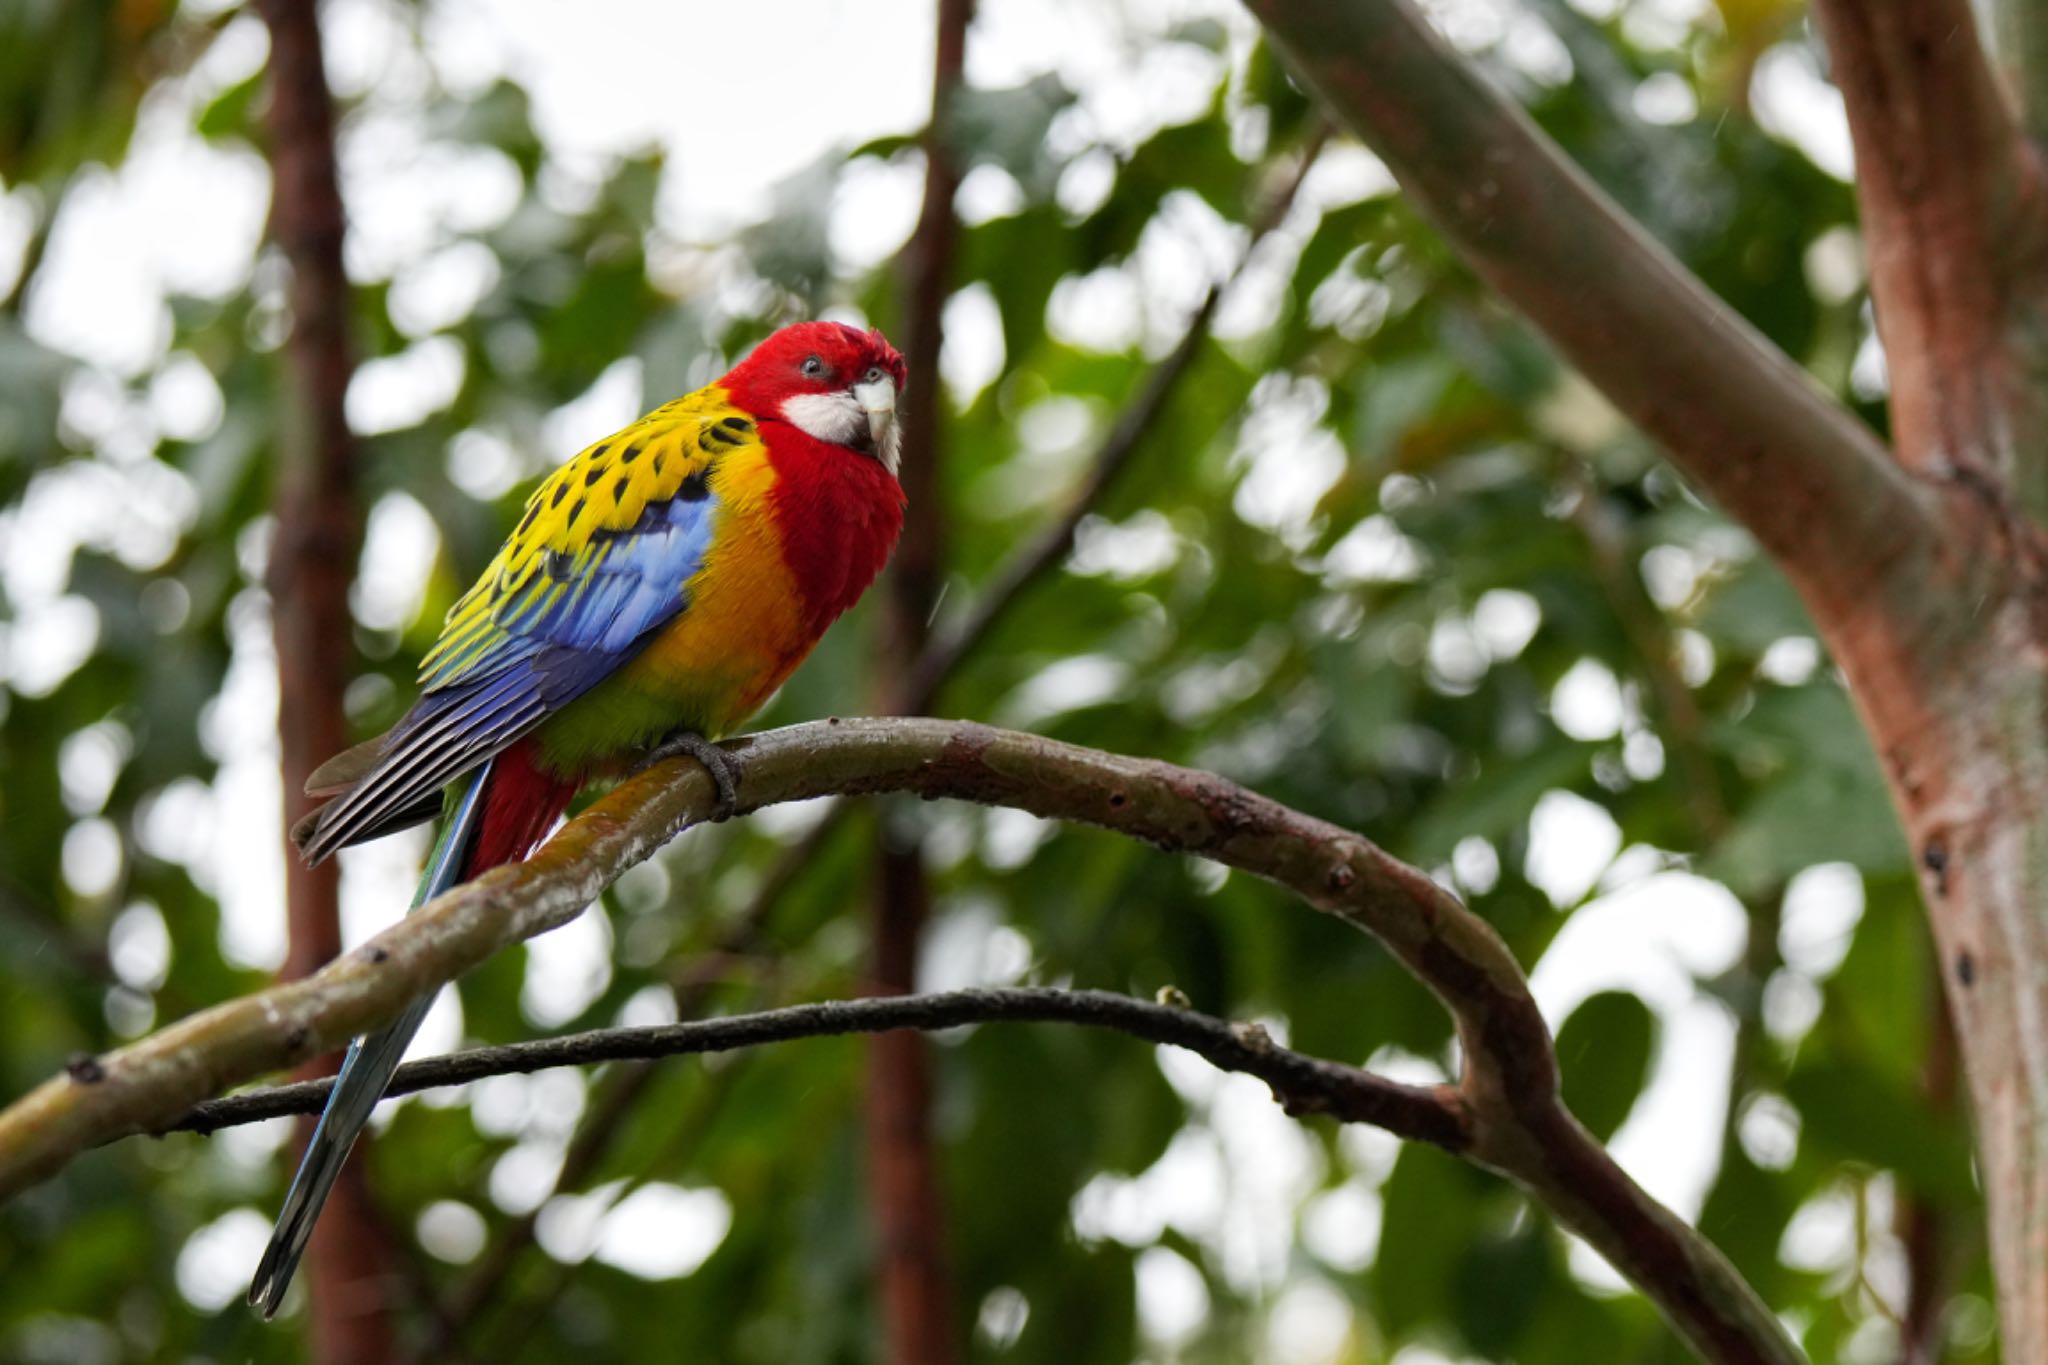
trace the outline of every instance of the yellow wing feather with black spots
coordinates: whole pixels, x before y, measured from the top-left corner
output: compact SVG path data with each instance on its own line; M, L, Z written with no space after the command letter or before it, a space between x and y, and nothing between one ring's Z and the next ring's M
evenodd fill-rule
M521 521L476 584L451 608L438 641L420 664L419 682L429 692L458 683L485 669L510 641L565 612L572 616L609 565L612 554L639 524L651 504L704 501L711 467L718 458L758 440L752 421L725 402L722 390L706 389L669 403L619 432L585 449L542 482L527 501Z
M528 501L521 521L476 584L451 609L440 637L421 665L422 696L392 734L375 766L323 812L305 847L311 858L385 830L433 802L443 786L515 742L630 660L656 631L688 609L690 587L717 533L721 511L711 478L715 465L729 457L764 457L755 424L715 386L672 402L583 451L547 478Z

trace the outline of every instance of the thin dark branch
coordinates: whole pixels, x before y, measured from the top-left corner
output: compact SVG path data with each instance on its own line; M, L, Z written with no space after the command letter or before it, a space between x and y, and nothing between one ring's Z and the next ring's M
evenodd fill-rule
M991 988L807 1004L737 1016L653 1026L594 1030L543 1040L466 1051L402 1065L386 1094L393 1097L509 1074L526 1074L552 1068L725 1052L799 1039L904 1030L935 1031L993 1022L1060 1022L1105 1029L1194 1052L1223 1070L1247 1073L1266 1082L1291 1115L1313 1114L1368 1124L1454 1152L1466 1151L1472 1138L1462 1102L1452 1086L1412 1086L1279 1046L1256 1024L1232 1024L1181 1006L1159 1004L1104 991L1037 988ZM202 1133L293 1114L317 1113L333 1081L321 1079L262 1089L204 1103L158 1132Z

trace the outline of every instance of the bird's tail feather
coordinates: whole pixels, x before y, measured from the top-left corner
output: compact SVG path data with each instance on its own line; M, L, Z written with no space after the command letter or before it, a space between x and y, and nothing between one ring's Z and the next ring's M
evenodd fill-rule
M248 1297L267 1319L277 1313L323 1206L355 1142L433 1001L432 992L413 1002L405 1012L379 1032L354 1040L338 1072L334 1085L279 1214L273 1234L254 1275ZM415 908L461 881L486 808L485 796L493 764L480 766L452 803L412 904Z

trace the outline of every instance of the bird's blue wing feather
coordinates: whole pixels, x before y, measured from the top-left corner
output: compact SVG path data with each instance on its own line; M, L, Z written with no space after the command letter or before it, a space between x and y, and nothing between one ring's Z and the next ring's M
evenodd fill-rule
M435 992L416 998L399 1017L372 1035L355 1039L347 1052L279 1214L271 1239L253 1275L248 1298L268 1318L276 1314L312 1233L314 1223L357 1138L433 1002ZM459 883L462 864L480 829L489 768L479 768L466 788L446 802L443 825L414 898L415 908Z
M702 567L715 532L719 500L707 495L648 503L630 528L594 530L586 547L574 556L561 552L494 599L483 629L473 629L451 650L437 650L425 671L426 693L395 730L375 769L325 811L304 851L316 859L379 826L394 808L410 807L525 735L632 658L651 633L688 609L688 582Z

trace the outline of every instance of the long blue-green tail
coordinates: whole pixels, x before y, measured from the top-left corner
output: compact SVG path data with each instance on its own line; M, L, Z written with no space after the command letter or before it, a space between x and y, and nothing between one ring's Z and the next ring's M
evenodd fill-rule
M280 1212L271 1239L253 1276L248 1298L268 1319L278 1311L324 1204L360 1132L383 1093L404 1052L433 1002L432 992L413 1002L398 1018L377 1033L356 1039L349 1049ZM485 790L492 765L486 762L451 801L413 902L415 908L457 884L469 849L483 820Z

